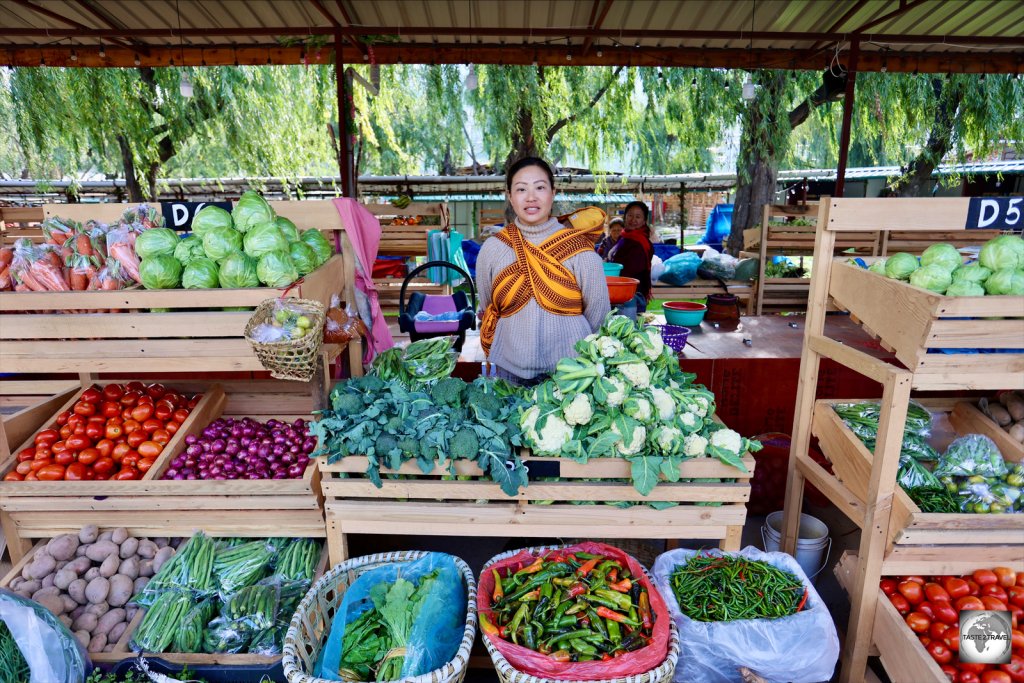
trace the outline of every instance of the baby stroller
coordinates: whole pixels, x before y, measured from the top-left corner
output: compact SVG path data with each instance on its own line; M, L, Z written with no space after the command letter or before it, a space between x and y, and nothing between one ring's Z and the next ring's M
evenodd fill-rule
M476 327L476 316L477 298L473 280L465 270L447 261L431 261L417 267L408 274L404 280L400 291L399 306L399 326L401 331L409 334L411 341L443 336L458 336L454 347L455 351L461 351L465 338L465 331ZM450 295L426 295L420 292L412 292L406 304L406 290L409 283L419 272L432 267L443 267L457 271L469 284L471 301L467 301L466 293L460 291ZM415 319L421 313L441 319L433 320Z

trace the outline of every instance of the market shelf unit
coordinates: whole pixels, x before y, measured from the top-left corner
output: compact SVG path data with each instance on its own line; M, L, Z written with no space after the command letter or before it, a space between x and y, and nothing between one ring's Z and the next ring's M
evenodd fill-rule
M832 258L838 236L847 232L890 231L967 233L970 199L822 199L819 207L809 305L794 422L782 548L794 551L805 480L809 480L862 529L856 575L851 583L851 611L840 681L853 681L862 678L878 614L877 583L884 573L940 573L950 558L983 556L994 564L1024 559L1024 515L930 515L920 513L898 487L896 478L908 404L913 390L934 391L1014 389L1024 387L1024 353L1018 352L1024 338L1024 296L948 297L923 290ZM830 358L883 385L878 438L873 456L839 424L828 404L814 400L821 358ZM825 311L829 301L852 315L905 365L901 369L824 336ZM807 455L812 433L817 434L839 478L827 474ZM1007 353L944 353L940 350L1001 349Z
M250 417L262 421L274 417L281 420L310 419L314 400L302 385L269 380L220 384L169 382L167 386L192 393L203 392L203 397L143 478L136 481L70 481L0 482L0 524L9 544L12 560L18 561L31 546L31 539L50 537L80 529L84 519L101 526L126 527L134 536L188 536L196 529L203 529L212 535L261 537L266 536L324 537L324 525L320 479L315 460L311 461L302 478L278 480L161 480L172 460L186 448L185 436L199 433L216 417ZM36 431L0 465L0 475L16 465L16 452L32 444ZM82 393L82 388L54 412L70 408ZM49 426L53 419L47 419L39 429Z
M617 539L705 539L716 541L724 550L739 550L755 462L749 454L743 458L747 473L708 457L685 461L680 468L681 479L720 478L734 483L659 482L649 496L642 496L630 482L630 462L617 458L595 458L584 464L565 458L536 457L526 454L523 461L558 463L560 482L533 481L516 496L509 497L471 461L456 461L456 475L474 477L465 481L445 481L446 468L424 475L415 462L407 462L398 470L381 469L383 487L379 489L364 476L368 460L362 456L348 456L329 465L324 457L319 458L331 563L335 564L348 558L348 534L416 534L428 536L547 537L595 537ZM677 506L659 510L645 505L649 500L677 502ZM637 506L621 509L602 503L621 501L636 502ZM401 479L387 479L388 474L406 475ZM579 505L572 502L589 501L597 505Z

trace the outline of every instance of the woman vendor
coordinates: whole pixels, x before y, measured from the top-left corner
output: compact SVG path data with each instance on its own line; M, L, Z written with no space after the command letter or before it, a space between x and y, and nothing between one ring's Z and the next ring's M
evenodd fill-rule
M634 300L638 313L644 312L652 295L651 266L654 250L650 238L650 229L647 224L648 208L644 202L634 201L627 205L624 214L625 229L619 245L612 249L612 254L607 260L624 265L620 276L638 279L639 283Z
M577 341L598 330L610 309L609 298L601 258L593 248L604 221L587 221L588 227L567 226L551 215L554 198L554 180L551 168L543 159L528 157L515 162L506 173L507 197L516 219L482 245L476 264L477 287L482 308L481 345L490 362L496 365L496 376L517 384L530 385L538 383L553 370L560 359L577 355L573 347Z

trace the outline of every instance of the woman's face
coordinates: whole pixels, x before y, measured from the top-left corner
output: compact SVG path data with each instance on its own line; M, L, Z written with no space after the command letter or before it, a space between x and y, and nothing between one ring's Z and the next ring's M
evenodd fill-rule
M623 231L623 227L622 223L617 222L610 225L608 229L608 234L612 242L617 241L620 237Z
M628 231L640 229L645 225L644 213L639 207L633 207L628 210L624 216L625 228Z
M554 197L554 192L546 172L538 166L528 166L521 169L513 176L509 199L511 205L521 224L526 225L537 225L545 222L550 218Z

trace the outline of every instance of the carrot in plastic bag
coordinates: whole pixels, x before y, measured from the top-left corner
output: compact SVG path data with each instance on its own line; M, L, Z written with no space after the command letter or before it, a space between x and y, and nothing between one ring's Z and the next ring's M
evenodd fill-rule
M13 286L13 281L10 272L9 266L3 266L0 270L0 290L10 290Z
M40 258L39 249L27 238L22 238L16 241L13 253L12 263L9 267L9 271L16 284L23 285L27 290L36 291L46 291L46 287L38 281L30 271L30 267L34 261ZM24 291L15 286L16 291Z
M14 253L14 249L9 247L0 248L0 267L5 267L10 266L13 259Z
M134 248L135 233L123 226L109 232L107 236L107 247L109 255L120 264L122 275L126 275L135 281L141 283L139 272L139 260Z
M77 222L57 217L51 217L43 221L42 225L42 229L47 242L58 246L62 246L76 230L80 226Z
M69 291L71 288L64 276L61 269L45 258L40 258L33 262L30 266L29 270L39 283L40 283L49 291Z
M102 266L105 262L108 255L107 246L107 235L111 229L107 224L94 221L88 221L84 226L89 236L94 256L94 261L98 266Z

